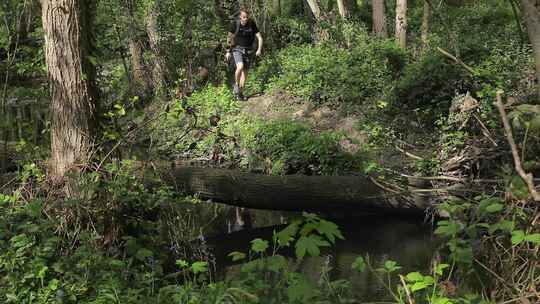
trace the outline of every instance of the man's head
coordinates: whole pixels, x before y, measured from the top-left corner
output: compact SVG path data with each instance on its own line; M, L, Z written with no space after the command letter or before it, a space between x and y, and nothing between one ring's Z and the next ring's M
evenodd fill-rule
M246 25L249 18L249 15L247 11L243 9L241 9L240 12L240 17L239 15L240 21L240 22L242 25Z

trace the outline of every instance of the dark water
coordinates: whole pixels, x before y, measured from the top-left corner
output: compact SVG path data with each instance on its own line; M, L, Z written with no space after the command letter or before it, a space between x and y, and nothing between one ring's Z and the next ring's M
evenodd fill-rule
M315 283L319 281L323 268L331 268L329 274L331 279L347 279L352 285L355 295L365 300L388 298L388 293L378 280L371 272L367 271L360 273L350 267L358 256L368 256L374 268L380 267L386 259L392 259L402 266L401 273L406 273L412 271L420 271L427 272L436 246L432 233L431 225L422 223L422 219L414 218L403 218L383 216L358 216L332 220L340 227L345 239L336 241L335 245L328 249L323 250L319 257L311 257L305 258L300 267L300 271L305 274ZM208 243L215 255L217 265L224 268L224 278L238 276L241 265L234 265L226 255L233 251L248 252L251 239L260 238L271 242L273 232L283 229L286 225L277 225L268 227L242 230L209 238ZM290 250L279 253L292 257L294 253Z

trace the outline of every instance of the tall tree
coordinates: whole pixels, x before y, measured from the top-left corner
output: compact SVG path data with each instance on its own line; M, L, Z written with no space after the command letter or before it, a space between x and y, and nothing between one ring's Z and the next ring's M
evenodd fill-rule
M91 31L95 9L95 1L89 0L42 0L42 19L45 38L45 56L52 100L51 101L51 116L52 120L51 137L51 175L62 177L77 164L86 163L89 157L91 146L92 125L97 102L94 84L95 70L89 58L92 45Z
M534 55L535 61L537 81L537 93L540 102L540 0L521 0L521 4L523 13L526 23L529 39L531 43Z
M407 0L397 0L396 4L396 8L395 31L395 38L398 44L402 48L406 48L407 23Z
M318 22L321 20L321 10L319 1L315 0L307 0L307 2L312 13L317 23Z
M431 6L429 2L429 0L424 0L423 13L422 21L421 32L422 50L425 50L427 48L429 32L430 23L431 15Z
M130 56L131 68L131 73L130 77L131 83L131 89L133 93L139 96L146 96L150 91L151 86L149 82L147 67L144 60L142 48L143 44L135 15L135 0L122 0L121 3L127 18L127 34L128 48Z
M337 0L337 3L340 16L344 19L347 19L349 15L349 9L347 5L347 0Z
M275 16L280 16L281 14L281 0L273 0L272 9L274 17Z
M158 93L162 93L169 77L169 72L167 63L161 43L161 36L158 28L159 10L159 0L155 0L154 3L149 4L146 15L146 29L149 40L150 48L153 55L153 70L152 74L154 90Z
M319 42L327 40L329 37L329 33L327 29L320 26L320 24L322 20L327 18L326 17L321 10L321 6L319 1L317 0L307 0L308 5L313 16L315 22L313 31L315 34L314 36L315 40Z
M388 38L387 25L385 7L385 0L372 0L372 15L373 29L373 33L376 37L383 38Z

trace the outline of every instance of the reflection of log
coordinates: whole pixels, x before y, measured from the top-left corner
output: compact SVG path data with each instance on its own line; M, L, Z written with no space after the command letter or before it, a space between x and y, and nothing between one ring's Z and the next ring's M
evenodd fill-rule
M231 170L187 167L173 167L169 175L162 177L165 181L182 189L188 193L195 194L202 198L237 206L259 209L298 211L313 211L346 212L352 211L382 213L403 213L420 214L424 211L422 207L413 205L381 189L367 178L358 176L302 176L298 175L280 176L268 176Z

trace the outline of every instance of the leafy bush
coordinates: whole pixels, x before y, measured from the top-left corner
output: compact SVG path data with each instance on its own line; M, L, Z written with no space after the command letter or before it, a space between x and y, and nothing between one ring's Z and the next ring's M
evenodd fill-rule
M252 151L252 157L271 162L271 174L291 174L296 173L309 174L334 174L340 172L359 170L362 162L359 156L350 154L342 150L339 143L343 136L336 133L313 134L308 126L298 123L287 121L277 121L257 124L254 129L249 130L252 136L244 135L242 144Z
M448 111L452 99L457 92L465 93L467 91L472 89L473 83L470 75L461 67L451 63L444 57L437 53L429 53L422 57L419 61L409 64L405 69L395 88L395 98L397 103L400 107L396 105L396 109L402 109L403 104L411 109L419 108L443 112Z
M269 87L275 89L285 89L294 95L309 99L316 103L340 101L358 103L381 96L386 88L390 85L396 69L400 69L404 60L404 53L391 42L369 42L359 43L351 50L342 49L331 45L320 45L316 46L306 45L289 47L279 52L277 61L279 73L270 79Z
M194 93L188 98L180 100L175 100L170 110L163 118L156 121L152 133L152 138L157 143L156 148L158 152L176 156L194 148L190 145L197 144L202 151L209 151L214 143L218 134L210 132L212 126L210 120L212 116L222 118L225 114L235 112L238 108L238 102L234 99L230 90L225 86L217 87L209 86ZM205 137L205 142L198 142L198 139L211 134Z
M271 46L278 48L284 45L297 45L311 42L311 33L309 24L304 19L298 18L293 18L277 17L272 23L273 30L270 33L272 39L273 37L273 45Z

